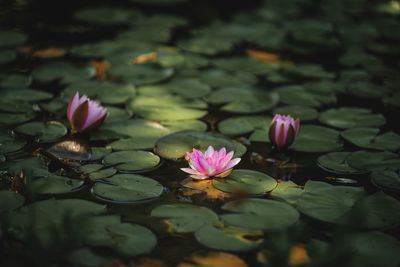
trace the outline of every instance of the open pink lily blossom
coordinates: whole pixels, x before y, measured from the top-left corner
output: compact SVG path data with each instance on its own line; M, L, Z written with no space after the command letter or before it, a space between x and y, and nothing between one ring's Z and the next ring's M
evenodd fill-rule
M291 145L294 141L298 134L300 127L300 120L296 118L296 120L289 115L288 116L276 114L273 119L269 131L269 138L271 143L279 150L285 149Z
M107 109L102 106L97 102L89 99L86 95L79 96L79 91L70 99L67 110L67 117L72 128L73 132L87 132L93 130L99 126L105 119L107 115Z
M233 167L239 163L241 159L239 158L233 158L234 153L235 152L231 151L227 153L225 148L222 148L218 151L214 150L213 146L209 146L207 150L203 154L200 150L194 149L191 153L187 152L186 159L188 160L190 168L181 168L182 171L189 173L191 178L196 179L205 179L213 177L225 177L231 173Z

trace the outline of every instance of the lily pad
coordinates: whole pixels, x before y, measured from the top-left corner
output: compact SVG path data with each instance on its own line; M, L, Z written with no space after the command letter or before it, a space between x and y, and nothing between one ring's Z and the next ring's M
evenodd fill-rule
M347 160L351 153L349 152L332 152L318 157L317 162L318 164L321 168L330 172L341 174L354 174L365 173L365 171L362 171L358 169L352 168L347 162Z
M243 191L248 194L264 194L268 192L273 190L277 185L277 181L270 176L261 172L250 170L240 169L236 169L228 176L224 178L218 179L213 179L213 186L222 191L230 193L241 192Z
M217 69L211 69L201 73L200 79L205 83L213 87L221 88L222 87L236 87L254 85L257 81L257 77L253 74L241 72L235 72L231 73L223 70Z
M7 30L4 30L0 31L0 47L14 47L23 43L28 39L28 36L24 33L16 31Z
M380 130L377 128L353 128L341 132L342 137L353 144L361 148L388 151L392 151L394 152L400 150L400 135L393 132L387 132L383 134L379 135Z
M26 141L13 138L13 137L6 134L4 134L0 132L0 154L6 154L10 153L15 152L22 149L26 144Z
M132 83L134 85L140 85L151 84L161 82L171 77L174 73L174 69L170 68L162 68L155 65L148 65L150 64L142 65L135 65L121 64L112 67L109 72L111 76L120 77L123 81Z
M295 224L299 219L299 214L297 210L291 206L287 204L273 200L251 198L238 201L232 201L227 203L222 206L223 210L231 211L237 213L229 214L225 214L221 215L221 220L228 225L250 229L266 230L271 231L285 229Z
M84 180L70 179L70 178L53 174L49 174L48 176L44 177L37 178L29 184L28 183L29 189L33 192L37 194L60 194L72 192L76 191L80 189L84 183Z
M12 62L16 59L17 55L15 51L13 50L0 50L0 64L7 64Z
M302 122L310 121L314 120L318 118L318 111L315 109L311 107L294 105L288 105L290 106L285 106L274 109L273 113L275 114L279 114L284 115L288 114L295 118L299 118Z
M241 116L229 118L222 121L218 124L218 128L220 132L226 135L234 135L232 136L246 134L255 131L262 131L267 128L269 128L272 118L268 116L260 116L254 115L252 116Z
M164 189L162 185L156 181L150 178L144 176L132 174L118 174L104 180L97 180L94 185L92 189L92 193L97 197L103 200L115 202L134 203L140 201L150 200L159 197L162 193Z
M195 237L198 242L203 245L209 248L214 249L228 251L248 251L257 248L262 242L262 232L258 230L248 230L235 227L218 227L211 225L207 224L195 232Z
M129 24L131 19L135 19L139 16L141 16L140 12L130 9L114 7L88 7L90 8L79 9L74 15L76 19L86 22L101 25L112 25Z
M227 151L236 151L235 157L239 157L245 153L245 151L240 151L243 153L238 153L236 144L230 140L220 135L209 133L200 132L192 131L182 131L164 137L158 140L154 149L155 153L162 157L166 159L173 160L177 160L183 157L194 148L196 148L205 151L209 146L213 146L217 151L223 147L225 147Z
M309 125L303 125L301 128L298 136L291 148L296 151L316 153L336 151L341 150L343 145L339 138L341 134L337 131L329 128L319 126Z
M362 127L379 127L385 124L386 121L384 116L380 114L373 114L371 110L363 108L347 107L338 108L330 109L320 114L319 119L322 123L333 127L345 129L351 128Z
M1 192L0 190L0 214L4 212L10 211L20 207L24 204L25 200L25 198L21 195L17 193L10 191L6 191L2 190Z
M372 173L371 176L372 183L373 183L377 186L383 190L393 191L396 192L400 192L400 177L398 173L399 172L391 171L378 171Z
M81 160L90 160L91 158L91 149L89 145L86 141L82 140L75 139L71 139L69 140L65 140L55 144L48 148L47 151L53 155L58 158L64 159Z
M66 135L67 133L67 128L62 124L58 122L54 121L49 121L47 122L30 122L19 126L14 129L17 133L28 135L36 137L39 141L44 142L48 142L56 140Z
M272 93L270 92L248 87L228 87L219 89L211 93L206 99L209 103L214 104L224 104L221 109L221 110L234 113L242 113L246 114L251 113L256 113L266 111L272 109L278 103L279 97L276 93Z
M303 192L303 187L298 185L291 181L283 181L278 183L278 184L275 188L271 193L271 197L279 200L284 201L292 205L296 203L298 199L304 191Z
M146 172L152 170L160 164L160 158L156 155L150 152L144 151L139 151L124 151L114 152L109 154L104 157L103 163L108 166L112 166L116 169L122 172Z
M358 151L350 154L347 160L348 164L352 167L361 170L367 171L390 170L396 170L400 169L400 159L398 155L394 153L390 152L382 152L362 151Z
M63 83L70 83L80 81L88 80L93 77L95 72L94 69L88 66L76 66L70 63L60 61L62 62L57 62L49 63L39 66L34 69L32 73L33 78L41 82L51 82L59 80Z
M296 206L300 212L312 218L329 223L347 223L348 218L347 216L356 202L366 194L362 188L339 186L331 186L327 186L311 188L302 194L296 203Z
M168 231L172 232L181 233L188 233L197 231L201 227L206 224L212 224L218 222L218 216L211 210L205 207L197 206L189 204L180 203L176 204L166 204L158 206L151 211L151 216L165 218L164 221L168 226Z

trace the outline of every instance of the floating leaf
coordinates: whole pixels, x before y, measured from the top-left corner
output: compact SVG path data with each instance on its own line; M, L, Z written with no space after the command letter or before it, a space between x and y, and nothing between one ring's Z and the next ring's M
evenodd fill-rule
M209 248L220 250L231 251L248 251L254 249L260 245L262 241L262 232L257 230L247 230L239 228L233 227L218 227L211 225L205 225L197 231L195 233L196 240L203 245Z
M188 259L183 262L178 264L177 267L195 267L199 266L216 267L228 266L231 267L246 267L248 266L245 261L244 261L239 257L233 254L222 252L210 252L206 255L196 255L198 254L193 255Z
M164 221L168 226L168 232L187 233L194 232L206 224L212 224L218 221L218 216L211 210L205 207L197 206L189 204L177 203L179 204L166 204L158 206L151 211L151 216L165 218Z
M250 170L240 169L236 169L228 176L224 178L218 179L213 179L213 185L218 189L230 193L234 193L239 191L243 191L249 194L264 194L272 190L276 187L277 183L275 179L268 175L261 172Z
M58 122L54 121L49 121L44 123L42 122L30 122L19 126L14 129L17 133L34 136L35 137L42 142L48 142L56 140L66 135L67 133L67 128L62 124Z
M348 129L346 128L365 127L378 127L384 125L386 121L384 116L380 114L373 114L371 110L363 108L347 107L340 107L342 108L332 109L328 110L320 114L319 119L324 124L334 127Z
M318 165L325 170L329 171L330 172L342 174L356 174L363 173L365 172L358 169L352 168L347 162L347 160L351 153L349 152L332 152L327 154L320 156L317 160Z
M84 183L84 180L70 179L70 178L53 174L50 174L44 177L38 177L33 181L28 184L30 190L35 193L40 194L59 194L72 192L76 191L80 189Z
M97 180L92 189L93 194L103 200L111 201L116 202L135 202L153 199L158 197L162 194L163 190L163 186L155 180L148 178L144 176L132 174L117 174L105 180Z
M328 128L319 126L309 125L303 125L300 130L299 135L291 147L294 150L304 152L308 152L317 153L334 151L341 150L343 145L339 139L339 132L335 130Z
M242 227L248 229L268 230L269 231L280 230L285 229L295 224L299 219L299 214L295 208L287 204L273 200L251 198L242 200L228 202L221 207L223 208L221 209L237 213L229 214L225 214L221 215L221 219L225 224L238 227Z
M379 135L378 134L380 130L377 128L353 128L341 132L341 136L348 141L354 144L359 147L363 148L370 149L389 151L396 151L400 149L400 135L393 132L389 132Z
M121 151L115 152L109 154L104 157L103 161L105 165L112 166L118 170L122 172L146 172L152 170L160 164L160 158L156 155L150 152L144 151Z
M348 164L352 167L361 170L366 171L389 170L396 170L400 169L400 159L398 155L394 153L388 152L378 152L362 151L358 151L350 154L347 160Z
M10 211L20 207L24 204L25 200L25 198L21 195L17 193L10 191L6 191L2 190L1 192L0 190L0 214L4 212Z
M70 139L72 140L65 140L61 142L55 144L48 148L47 151L56 157L63 159L82 160L87 160L91 159L91 149L89 145L86 141L82 140L74 140Z
M380 172L373 172L371 175L371 179L374 184L384 190L399 192L400 192L400 177L398 173L393 171L382 171Z

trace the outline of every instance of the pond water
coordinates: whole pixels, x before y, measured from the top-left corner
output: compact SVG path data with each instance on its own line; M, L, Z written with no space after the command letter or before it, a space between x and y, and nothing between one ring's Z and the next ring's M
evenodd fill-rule
M400 1L339 0L335 1L290 0L240 1L152 0L102 1L44 1L8 0L0 4L0 266L136 266L140 267L333 266L400 266L400 140L398 119L400 103L399 55ZM217 149L224 147L242 160L227 177L195 180L179 169L189 167L184 155L194 148L204 151L211 145ZM69 101L76 91L98 101L108 110L108 116L99 127L89 132L73 133L66 114ZM274 114L290 115L301 120L299 135L288 149L279 152L270 142L268 133Z

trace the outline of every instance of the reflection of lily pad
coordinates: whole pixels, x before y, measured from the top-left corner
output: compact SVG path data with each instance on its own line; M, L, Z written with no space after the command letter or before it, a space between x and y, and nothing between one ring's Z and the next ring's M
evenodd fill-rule
M340 141L339 137L339 132L335 130L328 128L319 126L309 125L305 125L301 127L299 135L291 147L294 150L304 152L315 152L313 153L327 152L341 150L343 145Z
M222 209L234 212L233 214L225 214L221 215L221 218L224 223L230 225L249 229L268 230L268 231L285 229L295 224L299 219L299 214L297 210L288 204L272 200L258 199L252 198L254 199L248 199L229 202L222 206Z
M332 152L327 154L326 154L319 157L317 161L318 165L325 170L329 171L330 172L342 174L351 174L364 173L358 169L353 168L347 163L347 159L351 153L349 152Z
M165 221L169 227L168 231L172 231L178 233L187 233L194 232L206 224L212 224L218 221L218 216L211 210L205 207L198 206L187 204L180 203L178 204L167 204L161 205L152 210L151 216L156 217L166 218Z
M383 150L396 151L400 149L400 135L393 132L389 132L379 135L378 135L380 130L377 128L353 128L340 132L343 138L359 147L369 149Z
M155 180L148 178L144 176L132 174L118 174L104 180L97 180L95 184L92 189L93 194L103 200L113 201L120 202L134 202L148 200L153 199L158 197L162 194L163 190L163 186Z
M233 171L230 175L224 178L218 179L213 179L213 184L216 188L225 192L231 193L240 192L244 192L248 194L264 194L272 190L276 187L277 183L275 179L268 175L261 172L250 170L241 169L233 170Z
M112 166L118 170L122 172L144 172L152 170L160 164L160 158L156 155L150 152L144 151L121 151L115 152L109 154L104 157L103 161L105 165Z
M345 128L343 129L358 127L378 127L384 125L386 120L384 116L380 114L373 114L371 110L363 108L345 107L341 107L343 108L330 109L320 114L319 119L321 122L327 125L339 128Z
M155 153L164 158L172 160L177 160L185 156L187 152L191 152L193 148L196 148L205 151L209 146L213 146L217 150L222 149L220 148L225 147L227 151L235 151L237 147L235 143L228 139L220 135L209 133L190 131L182 131L164 137L158 140L154 149ZM246 152L244 151L239 154L236 152L235 156L239 157Z

